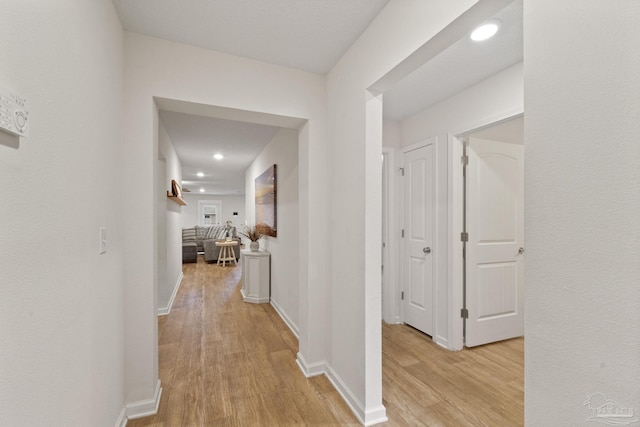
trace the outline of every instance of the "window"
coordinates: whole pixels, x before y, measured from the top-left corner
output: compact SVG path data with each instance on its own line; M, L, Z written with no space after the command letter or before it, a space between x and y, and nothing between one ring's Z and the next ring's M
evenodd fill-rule
M204 226L215 225L221 225L222 211L222 202L219 200L199 200L198 203L198 225Z

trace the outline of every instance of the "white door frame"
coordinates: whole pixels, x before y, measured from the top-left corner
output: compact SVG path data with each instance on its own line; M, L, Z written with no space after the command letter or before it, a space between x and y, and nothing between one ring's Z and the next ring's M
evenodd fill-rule
M461 316L461 310L463 306L463 270L464 262L462 254L463 245L460 238L463 227L462 219L464 210L463 196L463 166L461 160L463 149L461 138L467 134L524 115L524 106L520 106L496 116L491 117L463 126L458 130L448 134L448 164L449 168L448 181L448 201L449 205L448 234L450 252L448 259L449 284L448 289L450 305L449 310L449 350L461 350L464 346L464 322Z
M396 186L398 181L396 177L398 176L399 170L396 164L395 153L395 149L388 147L382 147L382 152L385 159L383 176L385 180L382 184L384 193L386 190L386 205L383 206L384 214L386 218L383 231L385 246L383 253L383 261L384 269L382 273L384 287L383 292L382 318L386 323L393 324L397 324L402 323L400 304L400 288L398 274L399 269L398 264L400 258L399 251L399 243L398 208L396 196L397 192Z

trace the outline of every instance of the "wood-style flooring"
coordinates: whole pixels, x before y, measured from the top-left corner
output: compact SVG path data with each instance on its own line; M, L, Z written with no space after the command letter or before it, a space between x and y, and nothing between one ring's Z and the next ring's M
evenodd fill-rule
M183 264L184 277L170 314L159 318L159 374L164 390L157 415L128 421L127 427L300 426L356 426L360 425L338 393L324 376L305 379L295 361L298 348L297 339L270 305L244 303L240 294L241 265L222 267L205 263L200 254L197 264ZM383 324L383 400L389 420L380 426L523 426L523 339L518 339L452 353L435 345L430 338L407 326Z

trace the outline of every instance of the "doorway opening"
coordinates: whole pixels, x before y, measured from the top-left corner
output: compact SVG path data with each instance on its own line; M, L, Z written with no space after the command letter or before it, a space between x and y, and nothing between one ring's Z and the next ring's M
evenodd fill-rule
M522 0L495 4L494 10L483 1L483 8L474 6L440 33L368 89L383 96L383 145L397 154L385 183L397 197L386 223L389 228L388 239L382 249L385 261L383 274L383 319L387 323L406 323L409 308L422 314L425 326L415 326L429 335L436 346L451 350L461 350L464 346L463 293L462 242L464 202L462 167L463 146L456 137L488 130L491 125L522 114L524 110L522 51ZM512 49L498 43L481 53L474 51L478 47L467 43L474 21L482 21L495 17L506 23ZM499 62L486 59L493 54L503 64L477 79L467 71L479 69L475 65ZM420 203L430 216L406 206L409 197L422 196ZM412 151L431 145L434 151L420 159L411 159ZM392 294L398 314L395 318L389 315L395 305L386 298ZM394 242L397 257L385 250ZM492 315L498 318L503 307L497 307ZM431 281L431 286L421 286L425 277ZM387 325L383 325L383 343L386 339ZM404 185L403 180L422 185ZM384 273L387 269L392 273L389 277ZM487 138L480 134L473 138ZM424 181L426 175L432 182ZM415 166L407 165L415 160Z
M452 143L462 147L462 160L452 172L462 177L462 186L452 188L456 200L461 200L461 204L454 204L451 215L461 220L460 242L453 242L460 250L454 252L454 264L461 267L460 282L453 282L452 287L462 288L460 300L464 346L471 347L524 335L524 145L523 116L519 115L463 134L452 139Z
M277 304L272 304L280 316L293 332L301 347L307 338L307 329L300 329L299 309L307 295L305 286L307 282L301 265L307 262L303 248L307 243L307 236L300 233L300 224L309 212L298 203L307 193L306 164L301 161L309 144L308 120L300 118L281 116L167 99L155 98L157 147L169 153L164 163L156 168L155 193L158 197L156 219L159 228L156 232L157 242L155 293L159 306L164 310L158 310L158 314L170 314L171 306L182 280L181 229L196 226L223 225L231 219L238 228L245 222L245 210L248 224L254 224L253 214L255 200L254 179L269 165L278 164L278 169L284 171L278 178L279 193L287 203L277 212L283 223L279 230L277 241L268 242L271 259L272 294L280 292ZM265 145L246 161L248 165L237 174L212 157L213 148L206 145L211 152L201 151L194 157L203 157L217 169L223 169L227 177L242 187L242 196L237 195L237 188L232 189L230 194L214 195L215 200L199 201L213 193L205 186L214 183L213 178L206 183L195 181L196 169L190 170L190 187L198 189L205 188L206 192L199 191L190 195L188 202L192 206L180 206L166 201L166 182L174 179L180 182L185 176L185 169L180 167L181 160L167 142L169 136L161 116L167 117L167 112L174 113L173 119L187 120L189 125L182 128L192 129L195 120L207 121L201 128L207 128L211 121L224 128L227 143L241 145L262 128L267 127L275 129L270 135ZM225 160L230 164L239 162L236 156L228 155ZM245 131L234 138L230 129L239 129ZM242 198L241 203L233 204L231 198ZM238 213L242 216L242 222L234 222ZM171 301L165 305L159 298L164 298ZM199 137L206 140L204 130ZM158 350L156 338L155 354L157 358ZM161 237L172 236L172 240ZM181 215L188 223L181 221Z

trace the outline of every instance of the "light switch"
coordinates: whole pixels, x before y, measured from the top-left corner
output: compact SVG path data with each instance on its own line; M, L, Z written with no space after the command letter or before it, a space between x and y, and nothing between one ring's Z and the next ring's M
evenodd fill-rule
M106 228L104 227L100 227L99 230L99 254L103 254L107 252L107 245Z

